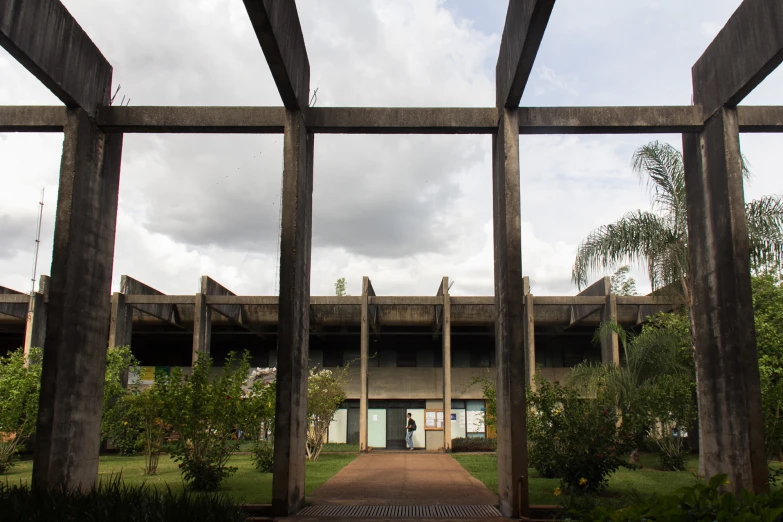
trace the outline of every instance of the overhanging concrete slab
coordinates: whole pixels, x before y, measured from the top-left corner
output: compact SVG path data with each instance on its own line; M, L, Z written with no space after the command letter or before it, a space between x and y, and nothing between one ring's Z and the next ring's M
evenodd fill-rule
M173 296L167 296L158 290L151 287L133 278L126 275L121 275L121 292L126 295L125 302L126 305L130 305L141 312L152 316L176 326L180 326L178 313L175 304L167 300L157 303L151 302L139 303L127 297L142 295L152 297L160 297L167 298Z
M263 0L244 0L246 9L284 104L287 109L306 111L309 103L310 66L295 1Z
M0 0L0 45L45 85L68 107L84 109L91 117L95 116L98 105L109 103L112 75L112 67L100 51L59 0Z
M783 3L779 0L744 0L693 67L692 74L694 93L694 102L703 105L705 121L724 105L735 106L771 73L783 60Z
M27 315L30 296L12 289L0 286L0 314L10 316L19 319L26 319Z
M497 107L514 108L518 106L525 88L554 5L556 0L510 0L496 68Z
M0 106L0 132L62 132L66 122L67 118L66 108L61 106Z

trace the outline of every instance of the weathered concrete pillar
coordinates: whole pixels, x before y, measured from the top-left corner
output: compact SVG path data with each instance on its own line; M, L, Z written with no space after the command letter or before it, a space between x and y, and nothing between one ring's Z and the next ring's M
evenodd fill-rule
M37 433L33 469L33 483L40 487L88 488L93 486L97 477L106 350L110 318L110 298L122 145L122 134L107 135L91 122L86 112L80 109L71 109L68 113L64 136L55 227L50 289Z
M519 123L517 109L500 108L499 113L499 130L493 137L493 211L494 233L495 327L497 373L497 445L499 506L503 514L510 517L527 516L529 509L527 465L525 384L527 378L524 348L524 299L525 293L521 263L520 182L519 147Z
M26 324L26 329L24 349L25 359L29 356L31 348L43 348L46 335L47 307L46 301L48 297L50 284L50 280L49 276L44 275L40 277L38 291L32 295L29 303Z
M451 324L450 311L449 278L443 276L442 285L442 296L443 300L442 319L442 347L443 373L444 425L444 452L451 452L452 435L451 424L451 409L452 393L451 376L452 372L451 355L451 337L450 333Z
M602 337L601 344L602 362L613 364L619 366L620 362L619 345L619 339L617 333L613 331ZM617 324L617 306L616 295L609 293L606 297L606 303L602 312L602 323L612 323Z
M195 363L200 355L210 355L211 330L211 308L207 305L205 293L197 293L195 296L193 336L192 363Z
M360 369L361 373L360 382L360 418L359 435L360 451L367 451L368 445L368 368L369 346L369 301L368 297L369 289L369 278L364 275L362 286L361 319L361 328Z
M125 294L120 292L116 292L112 295L111 302L111 319L109 337L109 347L122 347L131 345L132 331L132 318L133 312L132 307L125 304Z
M307 366L309 347L310 276L314 135L307 133L302 112L287 109L284 136L284 161L282 211L278 340L278 367L275 426L275 450L272 505L275 516L284 516L295 512L301 507L305 493L305 456L307 421Z
M691 134L683 135L688 221L690 266L692 286L692 314L697 373L701 448L704 470L708 477L723 472L729 475L730 487L737 492L746 489L757 493L768 490L768 470L765 455L764 431L749 264L749 248L736 108L723 107L709 119L700 135Z
M528 292L525 296L524 313L524 331L525 351L527 375L527 385L530 390L536 390L535 379L536 366L535 353L535 330L534 307L534 296Z

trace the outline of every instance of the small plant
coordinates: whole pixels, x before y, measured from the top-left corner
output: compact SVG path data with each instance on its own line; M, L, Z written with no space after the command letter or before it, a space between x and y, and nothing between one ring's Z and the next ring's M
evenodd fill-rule
M251 451L251 458L257 470L263 473L272 473L274 468L274 443L270 440L260 440L255 442Z
M122 347L110 347L107 352L103 406L101 422L101 436L103 440L109 440L119 451L121 455L128 456L135 455L141 448L139 437L140 427L134 418L128 414L126 407L122 403L122 399L135 390L133 384L128 382L129 372L134 371L138 372L139 363L133 355L129 346Z
M175 494L169 488L163 489L142 485L130 486L123 483L119 475L107 480L101 481L96 488L87 490L56 490L32 489L25 485L11 485L0 482L0 520L7 520L31 522L70 522L93 521L131 522L243 522L246 516L229 496L220 494L207 495L184 492Z
M31 349L26 365L23 348L20 348L0 358L0 474L4 473L14 465L17 453L24 448L28 440L35 432L37 419L41 374L42 351L36 348Z
M768 494L754 495L746 491L739 495L729 492L723 492L722 487L728 483L726 475L715 475L708 482L681 489L674 495L661 496L646 502L637 500L627 507L617 510L603 506L588 510L570 509L564 521L595 522L613 521L620 522L666 521L689 522L712 521L773 522L783 521L783 490L776 490Z
M452 440L452 452L494 452L497 448L497 439L493 438L456 438Z

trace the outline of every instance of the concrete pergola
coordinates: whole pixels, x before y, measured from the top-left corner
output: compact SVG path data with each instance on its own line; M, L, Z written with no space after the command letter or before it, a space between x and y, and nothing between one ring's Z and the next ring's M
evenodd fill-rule
M45 340L42 385L33 479L38 486L90 487L97 477L99 436L122 145L124 133L283 133L284 149L275 465L272 506L278 515L294 513L304 499L304 474L314 138L317 133L418 134L491 134L493 142L493 188L499 492L501 511L511 517L528 512L525 398L526 362L525 349L533 298L526 290L521 268L519 134L559 134L682 133L684 150L702 449L707 474L728 473L733 490L763 491L768 486L750 281L749 252L739 148L739 132L783 132L783 107L736 107L739 102L783 61L783 4L778 0L745 0L692 68L693 105L677 107L591 107L574 108L518 107L555 2L551 0L510 0L496 71L496 108L309 108L309 62L294 0L243 0L281 96L284 107L109 107L112 67L59 0L0 0L0 44L64 102L65 107L0 106L0 132L60 132L64 134ZM371 306L367 290L362 293L362 314ZM366 365L367 349L362 348L362 366Z

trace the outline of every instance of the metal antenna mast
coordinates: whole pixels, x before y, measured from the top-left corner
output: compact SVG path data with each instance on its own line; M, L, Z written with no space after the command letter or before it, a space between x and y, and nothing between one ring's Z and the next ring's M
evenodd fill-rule
M34 258L33 263L31 285L31 297L35 292L35 287L37 271L37 265L40 242L41 229L42 223L42 215L44 203L44 198L45 188L43 188L41 194L41 199L39 203L39 213L37 227L37 232L35 242Z

